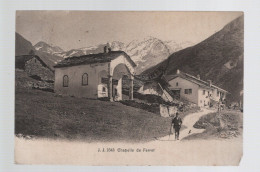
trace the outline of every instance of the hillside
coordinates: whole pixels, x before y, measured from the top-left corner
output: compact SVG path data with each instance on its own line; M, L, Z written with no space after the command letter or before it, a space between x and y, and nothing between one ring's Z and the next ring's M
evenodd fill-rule
M243 15L228 24L222 29L197 45L187 48L177 52L170 55L168 60L166 60L142 73L148 75L152 74L158 69L166 69L165 74L174 74L178 68L179 69L184 72L191 74L195 76L199 74L204 81L209 79L213 81L213 83L229 91L231 94L229 97L230 100L240 100L240 91L243 90L243 71L244 57L243 52L244 36L244 20Z
M32 49L33 51L34 49L34 47L33 47L31 42L27 40L19 34L17 33L15 33L15 56L24 55L28 55Z
M160 115L148 112L137 108L126 106L118 102L112 102L71 97L63 97L55 95L54 93L32 89L29 87L38 81L27 76L23 71L19 70L16 74L15 109L15 134L28 136L36 138L44 138L65 139L82 140L90 142L103 141L114 141L141 142L154 140L154 137L161 137L166 135L169 133L170 125L169 125L171 119L162 117Z

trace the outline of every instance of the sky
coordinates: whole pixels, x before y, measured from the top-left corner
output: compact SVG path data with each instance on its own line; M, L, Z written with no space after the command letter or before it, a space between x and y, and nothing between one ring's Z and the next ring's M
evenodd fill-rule
M34 45L39 41L43 41L51 45L58 46L65 50L86 47L114 41L120 41L124 43L128 43L134 40L141 40L147 37L154 37L166 41L172 40L177 43L186 42L190 42L194 44L199 43L224 27L228 23L244 13L238 12L112 12L82 11L16 11L16 31L29 41Z

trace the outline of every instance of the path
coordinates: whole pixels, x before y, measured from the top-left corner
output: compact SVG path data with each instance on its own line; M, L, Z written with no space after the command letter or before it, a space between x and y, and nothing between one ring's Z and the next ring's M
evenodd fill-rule
M186 116L183 120L183 124L181 124L187 127L185 129L180 131L180 140L188 136L189 135L197 133L201 133L205 130L203 129L197 129L192 126L198 121L200 117L206 115L206 114L214 112L214 110L204 109L201 110L201 111L194 113L191 114ZM175 140L175 136L173 133L169 138L169 135L164 137L158 138L159 141L171 141ZM188 132L191 131L191 133Z

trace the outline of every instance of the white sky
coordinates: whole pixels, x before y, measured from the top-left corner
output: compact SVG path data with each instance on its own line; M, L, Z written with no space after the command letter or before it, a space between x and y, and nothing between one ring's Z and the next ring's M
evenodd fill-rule
M32 42L33 45L40 41L43 41L50 44L58 46L65 50L90 46L111 41L119 41L127 43L135 39L142 39L149 36L158 38L164 41L171 40L176 41L177 43L189 41L195 44L205 39L221 29L228 23L243 14L240 12L110 12L78 11L16 11L16 31L28 40Z

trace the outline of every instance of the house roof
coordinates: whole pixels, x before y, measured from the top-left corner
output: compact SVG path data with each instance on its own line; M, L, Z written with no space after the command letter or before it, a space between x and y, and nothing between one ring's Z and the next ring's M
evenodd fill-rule
M210 89L214 88L219 90L220 91L228 93L229 92L212 84L210 88L208 81L207 83L207 81L204 81L196 77L189 74L183 72L179 72L179 74L172 75L168 75L164 76L166 81L168 82L178 77L180 77L196 84L203 88Z
M24 70L25 64L28 60L29 60L33 58L36 58L42 65L43 66L51 70L52 71L54 70L50 68L39 56L35 55L18 55L20 56L15 56L15 67L18 68L23 68Z
M129 55L128 55L123 51L111 51L111 52L95 54L92 54L75 57L69 57L63 60L53 67L55 68L66 67L80 65L84 64L88 64L101 63L110 62L115 59L119 56L122 55L126 57L135 68L136 65L132 59L131 59Z

